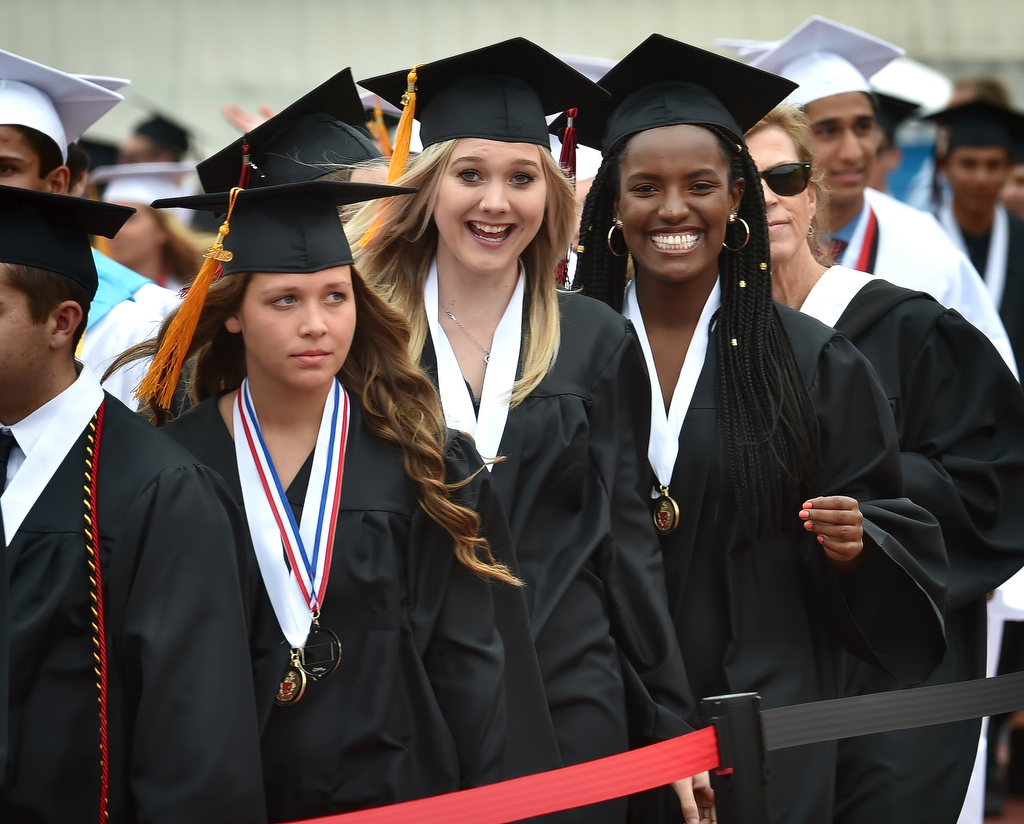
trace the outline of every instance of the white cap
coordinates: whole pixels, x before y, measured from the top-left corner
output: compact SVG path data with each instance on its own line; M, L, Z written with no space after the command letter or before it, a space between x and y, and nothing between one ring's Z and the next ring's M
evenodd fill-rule
M732 38L715 38L714 44L733 52L743 59L750 61L760 56L766 52L778 46L779 41L767 41Z
M783 76L801 85L786 100L793 105L802 106L821 98L856 91L870 93L869 78L893 60L903 55L903 50L887 42L860 31L816 15L774 46L753 59L751 65Z
M131 85L132 80L125 78L75 73L74 72L73 76L100 86L110 91L116 92L120 89Z
M60 150L62 158L66 163L68 143L76 140L105 113L123 99L121 95L81 78L32 61L0 49L0 125L14 125L32 128L52 138Z
M196 169L196 162L154 162L150 163L128 164L101 167L94 170L89 177L89 184L108 184L102 199L108 202L149 204L158 199L182 196L190 193L183 185L184 180Z

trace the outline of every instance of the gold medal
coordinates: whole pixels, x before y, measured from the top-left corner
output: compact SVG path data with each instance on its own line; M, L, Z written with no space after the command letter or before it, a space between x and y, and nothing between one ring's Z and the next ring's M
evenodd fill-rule
M298 702L302 697L306 687L307 677L300 664L300 651L293 648L290 662L285 671L276 696L276 703L280 706L289 706Z
M679 520L679 509L677 503L669 496L667 487L663 485L659 487L660 495L654 502L653 517L654 524L659 534L668 535L676 530Z

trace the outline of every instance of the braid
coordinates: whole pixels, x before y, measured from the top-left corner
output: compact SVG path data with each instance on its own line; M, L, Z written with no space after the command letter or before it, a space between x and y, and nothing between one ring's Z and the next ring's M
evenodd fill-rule
M587 196L581 216L580 246L584 251L578 253L579 260L574 285L582 288L583 293L607 304L617 311L622 310L626 280L627 258L614 256L608 246L608 234L613 224L614 201L618 192L619 160L626 146L624 141L604 159Z
M745 147L738 150L736 137L716 126L705 126L718 136L730 165L730 180L744 178L748 183L738 214L750 228L749 242L739 251L723 250L719 262L722 302L715 331L718 355L717 392L720 436L729 460L729 472L741 521L749 535L786 532L786 523L797 524L795 517L788 517L816 485L820 460L816 416L792 344L773 301L766 212L757 169Z

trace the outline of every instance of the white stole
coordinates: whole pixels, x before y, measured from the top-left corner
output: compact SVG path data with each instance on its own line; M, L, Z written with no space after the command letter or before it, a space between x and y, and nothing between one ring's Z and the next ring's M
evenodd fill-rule
M5 540L8 546L43 491L89 423L104 399L104 393L94 373L84 363L74 385L53 400L61 404L58 412L53 415L0 499L3 517ZM82 505L84 518L84 506L81 495L72 504ZM85 466L84 461L81 469L84 474Z
M711 319L721 302L720 284L717 280L705 304L692 335L667 414L652 350L636 295L635 278L627 286L622 314L633 323L648 367L651 390L651 421L648 457L660 485L667 488L670 484L678 453L680 432L706 359ZM652 490L652 497L657 497L656 492Z
M1006 209L1002 204L996 204L994 220L991 232L985 272L981 273L990 296L997 310L1000 306L1005 286L1009 241L1009 222ZM954 245L969 258L962 231L954 215L951 203L947 202L941 208L938 216L940 222Z
M851 301L864 287L875 278L871 275L842 266L833 266L825 271L807 295L799 311L810 316L831 327L835 325Z
M518 369L522 336L522 323L526 275L520 270L517 285L493 336L489 361L486 368L481 395L479 415L475 415L472 399L451 344L439 321L438 275L435 260L429 270L424 288L424 308L427 315L427 324L436 355L439 394L447 426L453 430L463 431L474 439L476 448L486 462L497 458L509 410L510 400ZM487 462L488 471L493 466Z

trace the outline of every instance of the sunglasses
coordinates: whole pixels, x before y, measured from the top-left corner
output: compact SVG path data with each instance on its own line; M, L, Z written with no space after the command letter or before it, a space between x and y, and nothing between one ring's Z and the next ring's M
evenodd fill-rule
M761 172L760 176L771 190L781 196L792 196L802 193L807 187L810 179L811 169L811 164L807 162L791 162L777 165Z

